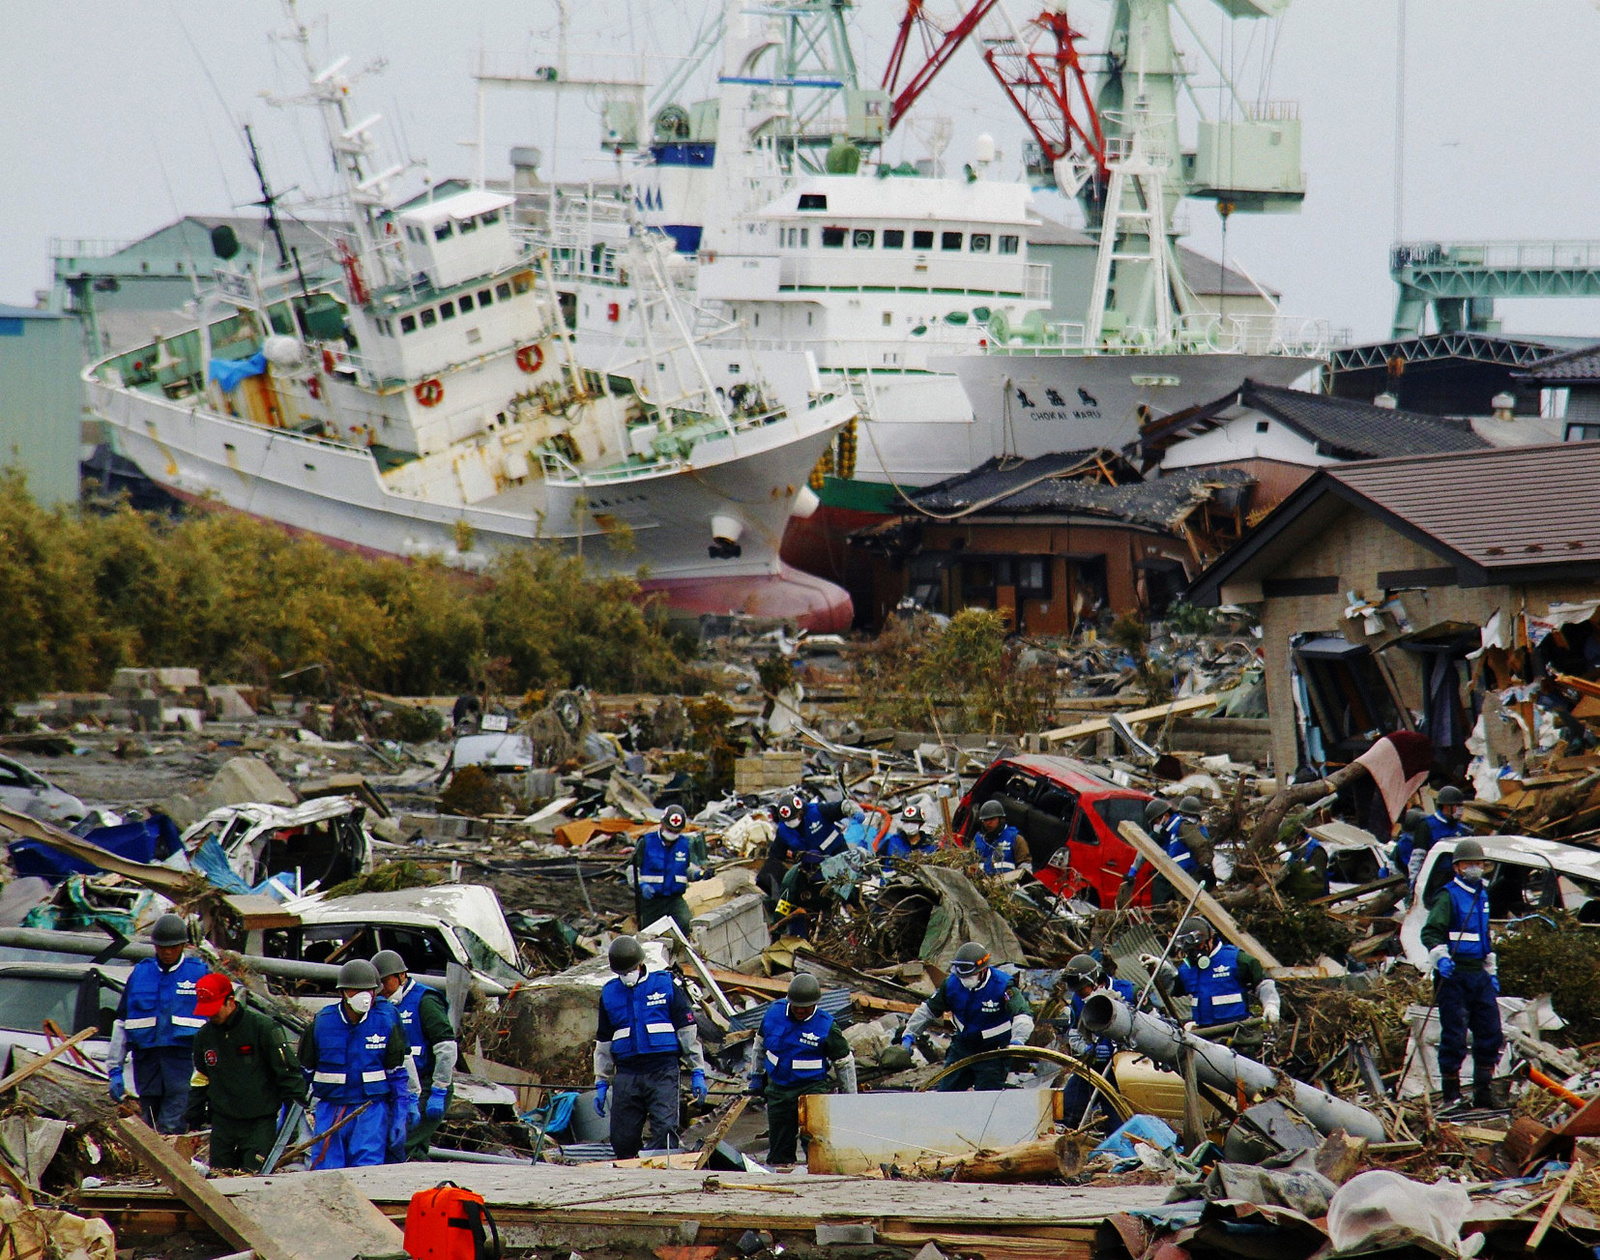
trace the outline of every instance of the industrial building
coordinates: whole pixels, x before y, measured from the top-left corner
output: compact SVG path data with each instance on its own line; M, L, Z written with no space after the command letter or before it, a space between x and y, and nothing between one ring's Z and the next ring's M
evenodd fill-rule
M81 354L77 322L69 315L41 309L0 305L0 466L21 470L35 499L47 506L77 501L83 398L78 376Z

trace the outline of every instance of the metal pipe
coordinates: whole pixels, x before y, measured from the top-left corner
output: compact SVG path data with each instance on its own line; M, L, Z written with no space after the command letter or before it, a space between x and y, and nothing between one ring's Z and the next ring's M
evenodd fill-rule
M129 941L117 949L113 940L101 935L21 928L0 928L0 947L54 952L94 957L103 954L132 961L154 956L154 947L146 942ZM318 981L332 985L341 970L337 965L244 954L239 954L239 958L260 974L283 979ZM510 990L497 982L474 974L472 984L483 994L494 997L508 997ZM446 979L442 976L415 974L411 977L425 986L442 991L446 989Z
M518 1158L487 1153L448 1149L430 1146L428 1150L428 1159L441 1163L462 1162L477 1164L514 1165L526 1167L536 1161L526 1157Z
M1159 1062L1176 1065L1182 1046L1190 1047L1198 1076L1213 1087L1231 1093L1239 1081L1254 1093L1269 1093L1277 1090L1283 1078L1274 1069L1192 1033L1187 1033L1152 1014L1132 1011L1120 997L1104 989L1091 995L1085 1002L1080 1022L1085 1030L1129 1045ZM1293 1103L1319 1131L1328 1134L1341 1129L1352 1136L1380 1143L1388 1138L1381 1120L1371 1112L1301 1082L1293 1080Z

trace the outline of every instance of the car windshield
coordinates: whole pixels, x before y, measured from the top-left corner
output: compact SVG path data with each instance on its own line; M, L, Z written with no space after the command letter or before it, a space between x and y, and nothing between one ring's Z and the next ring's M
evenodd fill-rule
M1135 822L1143 828L1144 820L1145 802L1137 798L1125 797L1105 797L1092 801L1094 810L1113 832L1117 833L1119 824L1125 821Z
M68 1033L79 1031L78 1021L80 978L68 976L22 975L7 973L0 976L0 1027L35 1033L43 1032L46 1020L51 1021L57 1029ZM119 999L118 992L101 982L96 1011L85 1013L103 1033L108 1033Z

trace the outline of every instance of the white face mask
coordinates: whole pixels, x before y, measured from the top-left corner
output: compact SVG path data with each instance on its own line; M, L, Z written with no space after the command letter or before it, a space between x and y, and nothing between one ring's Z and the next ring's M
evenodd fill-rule
M1474 864L1457 866L1456 871L1467 883L1475 885L1482 881L1484 874L1484 866Z
M370 1011L373 1003L373 994L369 991L360 991L346 997L345 1001L351 1010L360 1015L364 1015Z
M975 990L981 987L987 978L987 971L981 971L972 975L964 975L957 977L964 988L970 990Z
M630 988L635 986L642 980L645 971L641 968L628 973L619 975L618 978L624 986Z

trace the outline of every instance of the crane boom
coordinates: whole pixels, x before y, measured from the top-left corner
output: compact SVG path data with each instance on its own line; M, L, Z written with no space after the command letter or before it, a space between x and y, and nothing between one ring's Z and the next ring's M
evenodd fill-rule
M883 89L892 96L888 125L892 131L953 55L995 6L999 0L978 0L947 29L942 29L926 11L924 0L907 0L906 11L902 18L883 82ZM897 89L913 30L923 34L925 55L923 64L902 88Z

